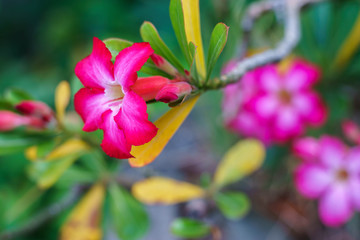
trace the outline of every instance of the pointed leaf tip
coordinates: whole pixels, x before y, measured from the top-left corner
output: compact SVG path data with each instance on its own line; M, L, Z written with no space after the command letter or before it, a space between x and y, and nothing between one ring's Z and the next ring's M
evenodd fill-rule
M57 114L57 118L60 123L62 123L64 119L66 109L70 101L71 93L70 86L68 82L66 81L61 81L56 88L55 93L55 106Z
M142 167L152 162L162 151L168 142L172 137L184 121L191 111L195 105L200 95L198 95L186 101L182 104L171 109L161 117L154 123L158 128L158 132L156 136L149 142L143 145L133 147L131 153L134 158L130 158L129 162L132 167Z

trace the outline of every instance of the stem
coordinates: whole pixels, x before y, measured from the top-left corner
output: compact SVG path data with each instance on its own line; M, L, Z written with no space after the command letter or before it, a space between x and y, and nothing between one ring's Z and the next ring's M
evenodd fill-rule
M324 0L284 0L275 4L269 4L269 1L265 1L259 2L251 6L246 16L249 20L243 20L243 26L245 33L250 31L253 25L253 21L261 15L271 9L273 10L277 7L282 7L285 9L284 20L284 37L274 49L271 49L244 59L237 64L233 70L226 74L221 76L220 79L214 79L212 86L208 86L208 89L219 89L229 84L237 82L244 74L253 69L262 66L282 59L291 53L297 44L300 38L300 21L299 14L301 7L305 6L306 4L319 2ZM246 33L244 38L247 38Z

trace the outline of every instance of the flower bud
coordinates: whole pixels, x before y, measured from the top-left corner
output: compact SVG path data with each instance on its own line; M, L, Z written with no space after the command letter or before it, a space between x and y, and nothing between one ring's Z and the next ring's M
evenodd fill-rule
M192 89L191 85L186 82L173 82L175 83L170 83L163 87L156 96L155 100L160 101L167 103L177 100L179 97L190 94L192 90Z
M29 123L29 119L13 112L4 110L0 110L0 131L9 131L14 129L17 127L21 126L26 125Z
M356 144L360 144L360 129L354 122L349 120L346 120L342 122L342 128L343 132L347 139Z
M36 117L47 123L51 121L54 117L54 114L52 110L49 106L42 102L36 101L26 100L28 101L23 101L15 106L16 109L25 115L30 115L34 117Z
M161 70L162 70L167 73L173 76L177 76L178 74L178 72L175 67L174 67L165 59L163 57L156 54L153 54L150 56L155 65Z
M158 76L150 76L152 77L138 78L134 85L131 86L131 88L134 92L140 96L146 101L153 100L157 95L160 90L165 86L170 83L170 80L164 77Z

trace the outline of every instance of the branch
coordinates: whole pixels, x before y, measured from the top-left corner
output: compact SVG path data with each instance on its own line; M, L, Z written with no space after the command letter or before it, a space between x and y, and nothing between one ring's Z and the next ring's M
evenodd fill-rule
M18 229L6 232L0 233L0 240L7 240L14 239L20 236L25 235L32 232L53 218L58 215L76 202L76 201L80 196L83 191L78 185L72 189L68 195L58 202L52 205L43 211L33 218L26 224Z
M277 46L277 47L244 59L238 63L232 71L220 77L220 81L217 84L217 88L236 82L247 72L257 67L281 60L291 53L297 44L300 38L300 24L299 13L301 8L307 4L319 2L324 0L284 0L280 2L277 2L276 6L285 8L284 23L285 27L284 32L284 37ZM243 27L245 27L245 32L250 31L249 28L253 26L253 21L261 14L275 8L275 4L270 4L269 1L262 1L251 6L246 16L250 19L243 21Z

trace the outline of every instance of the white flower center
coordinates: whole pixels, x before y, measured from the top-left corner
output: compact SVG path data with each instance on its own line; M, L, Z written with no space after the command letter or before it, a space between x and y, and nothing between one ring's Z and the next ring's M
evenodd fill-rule
M112 85L114 86L110 86L106 88L105 89L105 96L110 99L113 100L115 100L120 99L124 97L124 92L123 94L122 87L119 85Z

